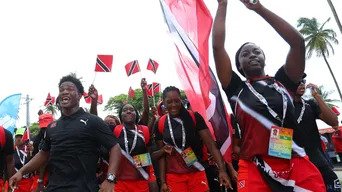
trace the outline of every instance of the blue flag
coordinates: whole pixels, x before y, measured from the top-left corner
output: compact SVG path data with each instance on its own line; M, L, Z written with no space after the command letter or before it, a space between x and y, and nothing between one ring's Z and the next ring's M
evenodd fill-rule
M14 94L7 97L1 101L0 106L0 125L7 129L13 134L14 132L15 125L18 118L19 107L20 103L21 95L20 93L18 94Z

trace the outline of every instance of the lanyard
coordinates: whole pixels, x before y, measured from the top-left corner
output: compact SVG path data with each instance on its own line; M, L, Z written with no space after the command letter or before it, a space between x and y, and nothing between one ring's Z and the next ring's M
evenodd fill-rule
M135 147L136 146L138 133L137 127L135 124L135 133L131 149L129 151L128 143L127 134L125 126L123 127L124 137L124 141L126 153L130 154L133 150Z
M25 163L26 154L21 150L18 149L18 147L16 147L16 151L19 159L22 165L26 164ZM23 158L21 158L20 152L23 156Z
M297 120L298 125L302 120L305 109L305 102L301 97L302 106L300 114Z
M167 114L168 122L168 126L170 133L170 135L175 147L179 148L176 143L175 140L172 127L169 114ZM184 150L186 141L186 138L185 129L182 121L177 121L181 124L182 130L182 148L179 149Z
M282 120L279 116L272 108L270 108L266 99L266 98L256 91L253 87L249 82L250 81L247 81L245 82L250 91L258 98L260 102L266 106L270 114L276 119L281 122L281 125L282 127L286 116L287 106L287 98L283 91L277 84L275 81L272 85L272 86L276 91L282 95L283 105L283 115Z

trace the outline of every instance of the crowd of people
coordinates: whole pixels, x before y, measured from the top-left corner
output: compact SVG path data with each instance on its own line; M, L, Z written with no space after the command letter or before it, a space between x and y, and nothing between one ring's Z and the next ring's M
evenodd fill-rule
M45 191L73 192L77 191L126 192L201 192L212 191L267 192L308 191L321 192L325 191L334 192L341 191L339 180L325 157L315 119L321 119L333 128L338 126L337 115L330 109L317 92L317 85L305 83L305 45L303 37L287 22L265 7L258 1L254 3L247 0L240 0L245 6L263 18L284 40L290 47L288 54L274 76L270 76L264 71L265 63L265 53L260 47L251 42L244 43L235 54L235 64L239 74L232 70L232 62L225 48L227 0L218 0L218 6L213 26L212 37L213 54L218 78L226 95L233 113L229 114L231 119L229 126L233 126L232 151L232 162L224 161L217 145L211 134L204 118L201 114L191 109L191 103L182 101L179 88L170 85L162 91L162 101L150 109L147 94L147 83L145 79L140 80L143 93L143 110L141 114L131 102L124 103L116 115L109 115L102 119L98 117L97 104L98 92L94 85L89 86L88 94L92 100L89 113L79 106L85 89L80 81L75 75L68 75L61 78L58 86L59 92L57 104L62 116L55 121L51 115L39 111L39 132L35 137L33 143L23 138L24 130L18 128L13 135L7 130L0 127L1 160L0 169L0 187L4 190L6 181L14 192ZM312 100L305 100L302 96L307 88L311 90Z

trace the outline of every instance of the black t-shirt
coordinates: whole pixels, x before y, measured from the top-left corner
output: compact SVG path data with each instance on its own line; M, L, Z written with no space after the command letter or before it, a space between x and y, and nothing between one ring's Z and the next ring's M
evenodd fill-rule
M305 151L309 154L311 150L315 150L321 148L321 145L320 136L316 122L316 119L319 119L320 111L319 106L312 100L308 100L306 101L305 102L305 108L302 119L299 124L300 128L304 130L305 132L305 136L307 139L307 143L305 143ZM300 115L302 110L302 106L303 106L302 102L294 102L297 120Z
M146 145L145 140L145 136L143 132L143 126L141 125L137 125L137 131L138 131L136 143L134 148L132 149L133 144L135 135L136 134L135 129L125 129L127 134L128 148L128 153L126 150L125 143L124 130L122 129L118 138L118 143L119 143L122 150L125 151L132 157L136 155L145 154L143 153L148 153L147 147L148 145L149 147L150 143L149 141ZM119 169L118 171L118 175L117 175L119 180L144 180L143 178L135 166L132 165L126 158L127 157L122 156ZM150 167L146 166L142 168L148 173L149 172L149 168ZM116 129L122 125L119 125L119 126L114 129Z
M16 171L17 171L23 167L23 165L27 164L30 160L30 158L28 158L28 154L26 153L29 151L25 151L25 147L24 146L20 148L16 147L15 148L15 152L13 156L14 160L14 163ZM28 173L24 175L23 174L23 178L28 178L32 176L34 174L32 173Z
M171 118L170 117L170 121L176 145L178 148L182 148L182 127L179 121L182 120L185 130L185 136L186 140L184 149L191 147L197 158L199 163L204 163L203 158L205 154L203 154L203 142L198 132L208 128L202 116L198 113L194 111L195 122L188 111L183 108L180 113L179 118L181 119ZM184 160L180 154L175 150L170 154L166 154L166 173L172 173L181 174L195 172L199 170L192 166L187 166ZM167 116L166 116L164 124L163 131L161 132L158 127L159 122L156 123L155 134L155 140L163 141L170 145L176 147L171 137L170 131L168 123Z
M9 130L4 129L5 136L5 140L6 142L4 147L0 146L0 178L2 178L4 177L6 161L6 156L9 155L13 155L14 151L14 148L13 137Z
M34 137L33 142L33 148L34 146L33 155L34 155L38 153L40 148L40 145L44 137L46 129L46 127L44 128L40 128L40 129L37 135Z
M138 134L136 144L130 155L133 156L140 154L147 153L147 147L150 143L145 144L144 137L144 135L141 129L139 127L138 129ZM135 134L135 130L127 129L126 129L128 145L128 150L130 151L132 148L134 138ZM124 131L122 130L118 138L118 143L120 144L121 150L122 148L125 152L124 135Z
M268 153L270 130L273 125L278 126L282 126L280 121L273 117L268 109L248 87L246 83L235 73L233 71L231 81L228 87L223 87L235 116L241 130L241 151L240 158L249 160L256 155L267 155ZM296 121L294 107L291 94L295 91L298 85L290 80L282 66L276 73L275 77L266 77L262 79L254 80L250 81L251 86L261 95L265 98L270 108L277 113L281 120L283 117L283 112L284 106L283 98L287 98L287 108L284 120L283 127L294 129L293 138L295 143L297 144L294 149L298 154L304 155L304 150L297 145L303 146L304 138L300 135L304 134L302 130L298 129L298 125ZM277 87L282 91L277 91L276 87Z
M198 132L201 130L208 129L208 128L203 118L199 113L195 112L194 113L194 117L195 115L196 122L194 122L188 113L186 117L180 117L183 122L185 130L186 136L186 141L184 150L185 148L191 147L194 152L199 160L200 162L202 159L203 155L202 146L203 148L203 143L200 137ZM162 140L168 144L172 146L174 146L174 144L170 134L167 118L166 117L165 121L163 133L160 133L158 127L155 128L155 139L158 140ZM176 119L172 118L170 118L170 120L175 141L176 144L178 148L182 148L182 129L181 125ZM154 126L158 126L158 121Z
M96 167L98 159L98 148L101 145L108 149L112 148L118 142L105 122L97 116L87 113L81 108L76 113L70 116L63 116L58 120L50 124L46 131L46 134L42 146L42 150L49 151L49 159L48 163L49 173L49 181L47 191L97 191L98 189L98 184L96 178Z

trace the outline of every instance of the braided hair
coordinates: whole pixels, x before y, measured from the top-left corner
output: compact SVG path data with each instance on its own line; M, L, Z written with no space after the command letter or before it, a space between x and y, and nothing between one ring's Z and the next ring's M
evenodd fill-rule
M170 86L166 87L163 91L162 96L163 100L165 100L167 93L171 91L175 91L180 95L181 95L180 91L177 87L173 86Z

